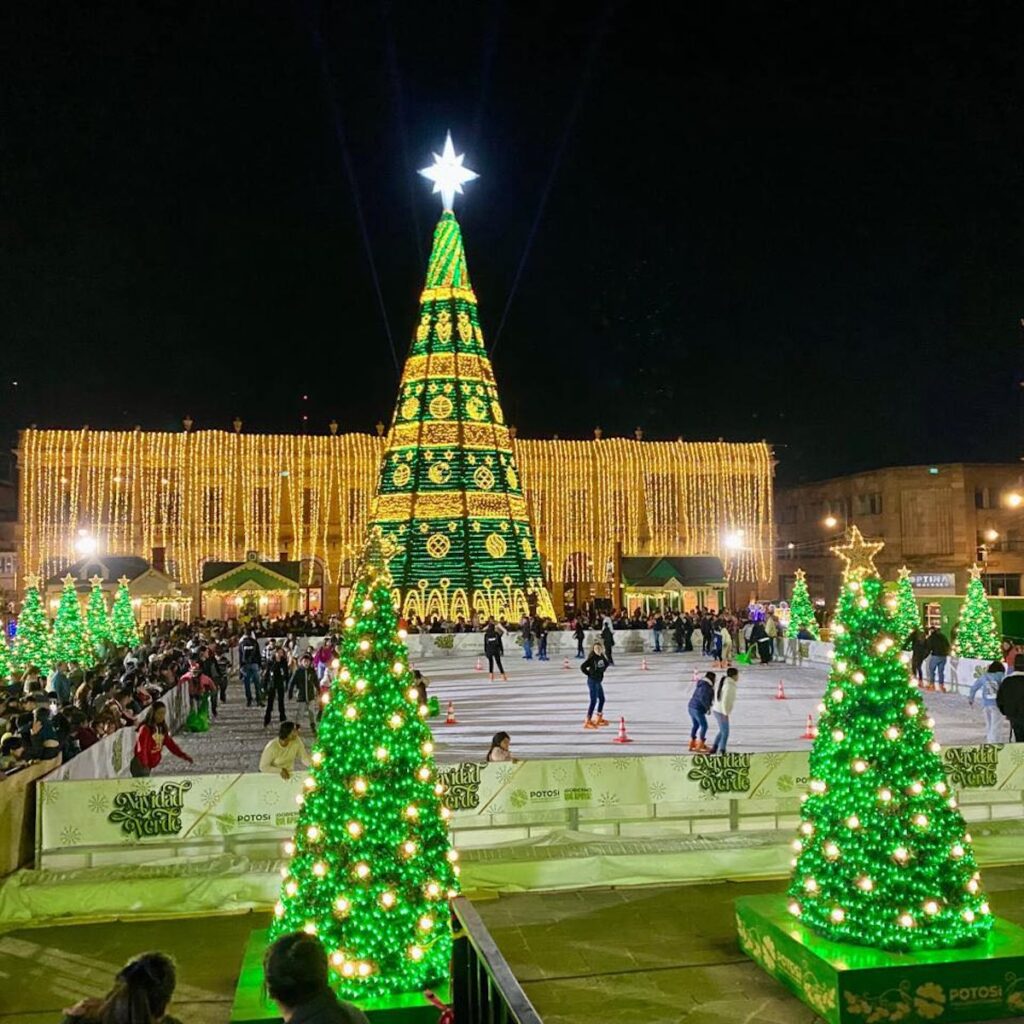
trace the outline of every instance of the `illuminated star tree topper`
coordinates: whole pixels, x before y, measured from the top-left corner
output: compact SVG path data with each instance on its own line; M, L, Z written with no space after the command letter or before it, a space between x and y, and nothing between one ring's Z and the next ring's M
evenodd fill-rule
M441 193L444 212L453 212L454 195L463 193L463 184L478 177L477 173L463 166L465 155L455 153L450 131L447 134L442 154L434 154L434 164L418 172L433 183L433 194Z

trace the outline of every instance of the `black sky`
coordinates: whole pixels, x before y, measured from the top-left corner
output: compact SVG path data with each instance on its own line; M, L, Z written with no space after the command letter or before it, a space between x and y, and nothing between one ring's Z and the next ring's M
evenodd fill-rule
M781 480L902 462L1014 459L1021 453L1021 317L1024 313L1024 34L1016 3L898 5L468 3L225 3L11 4L2 16L0 137L3 367L0 425L178 428L186 412L202 427L227 427L237 413L250 431L300 430L304 393L313 432L336 416L343 430L367 430L391 414L397 375L369 256L400 360L406 353L438 202L416 174L449 129L480 178L457 205L489 343L522 270L493 359L507 415L524 436L590 437L593 426L660 437L767 439L779 445Z

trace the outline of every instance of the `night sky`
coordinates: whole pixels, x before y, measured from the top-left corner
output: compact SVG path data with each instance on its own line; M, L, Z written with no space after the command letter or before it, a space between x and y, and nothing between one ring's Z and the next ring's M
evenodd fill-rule
M0 19L1 322L4 340L0 427L7 435L24 425L178 429L186 413L198 426L274 431L324 430L334 416L345 430L368 430L392 414L399 361L405 358L439 201L417 175L450 130L479 178L455 204L507 417L524 436L586 437L643 427L648 437L768 440L778 445L780 481L805 479L900 462L1015 460L1022 451L1021 318L1024 314L1024 41L1018 4L518 4L470 3L223 3L9 4Z

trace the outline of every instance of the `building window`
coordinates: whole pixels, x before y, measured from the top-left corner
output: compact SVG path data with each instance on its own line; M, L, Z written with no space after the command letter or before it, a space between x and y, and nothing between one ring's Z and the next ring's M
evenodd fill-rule
M978 509L989 509L993 507L992 502L992 497L989 488L985 487L975 489L975 507Z
M0 553L0 576L12 576L16 575L16 555L13 553Z
M985 591L990 595L997 596L1017 597L1021 595L1021 578L1019 574L985 574L981 575Z
M879 515L882 511L882 495L876 492L874 493L856 495L854 499L854 506L855 514L860 515Z

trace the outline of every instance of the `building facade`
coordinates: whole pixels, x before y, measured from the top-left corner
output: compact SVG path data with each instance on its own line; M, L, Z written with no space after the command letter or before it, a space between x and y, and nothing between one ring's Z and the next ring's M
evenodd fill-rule
M965 593L968 569L976 561L983 566L985 587L992 595L1019 596L1024 572L1024 477L1020 464L953 464L885 468L777 490L776 517L780 595L791 595L796 568L804 568L811 597L833 608L841 580L841 564L829 551L849 526L856 524L867 538L886 542L876 562L882 577L894 579L903 563L911 569L915 591L921 598Z
M176 433L39 430L24 430L18 443L20 572L58 573L78 557L75 546L80 530L95 540L99 553L141 555L197 597L205 562L249 559L300 561L302 604L331 611L338 607L362 546L376 491L385 438L366 434L262 435L243 433L239 423L235 432L184 430ZM766 443L669 442L597 437L590 441L524 440L508 430L541 557L545 582L557 610L614 593L616 552L627 555L713 555L721 558L736 603L774 589L773 455Z

